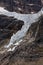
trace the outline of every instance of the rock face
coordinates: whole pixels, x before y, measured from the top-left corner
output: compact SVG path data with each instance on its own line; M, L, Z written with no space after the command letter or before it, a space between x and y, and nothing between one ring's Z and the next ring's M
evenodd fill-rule
M21 29L24 23L23 21L12 18L14 17L9 17L2 15L0 15L0 41L4 39L11 38L11 36L12 34L17 32L17 31Z
M26 35L23 39L23 40L19 46L18 47L17 46L15 50L11 52L7 52L3 54L0 54L0 65L34 65L32 64L37 65L43 65L43 16L42 16L38 19L40 20L36 22L31 25ZM37 62L37 63L36 64L36 62Z
M0 0L0 6L3 6L10 11L15 11L21 13L29 13L34 12L34 13L39 11L40 9L41 11L42 6L42 2L41 1L43 0Z
M8 51L8 49L13 48L15 47L13 46L6 49L5 47L4 49L4 45L7 44L7 43L11 37L13 33L15 33L19 30L21 29L24 24L24 21L18 20L12 17L8 17L3 15L0 15L0 65L43 65L43 16L40 17L38 21L32 24L27 32L28 33L24 36L26 37L23 37L21 43L20 41L20 45L19 45L15 48L16 49L12 51ZM40 11L43 5L41 1L43 0L0 0L0 6L5 7L5 9L9 10L10 11L14 11L20 13L24 13L22 14L26 13L25 14L31 13L35 13L39 11L39 9Z

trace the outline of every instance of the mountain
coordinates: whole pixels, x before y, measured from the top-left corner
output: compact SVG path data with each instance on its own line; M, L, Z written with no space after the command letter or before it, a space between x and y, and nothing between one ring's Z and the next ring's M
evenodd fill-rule
M43 16L41 16L38 21L32 24L29 29L26 35L20 43L21 44L17 47L16 47L14 51L6 52L7 53L0 54L0 65L33 65L31 64L38 65L43 65ZM37 62L37 63L36 64L36 62Z
M19 20L17 20L17 19L13 17L9 17L4 15L0 15L0 42L2 40L11 38L12 34L17 32L17 31L21 29L24 23L23 21Z
M41 10L43 2L42 4L42 2L43 0L0 0L0 6L6 7L4 8L7 9L10 11L15 11L21 13L28 13L26 14L33 12L34 12L34 13L39 11L40 10Z
M0 65L43 65L43 0L0 0Z

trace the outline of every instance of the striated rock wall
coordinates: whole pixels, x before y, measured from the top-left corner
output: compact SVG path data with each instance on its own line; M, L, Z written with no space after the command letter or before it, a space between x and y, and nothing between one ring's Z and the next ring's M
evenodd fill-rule
M3 6L10 11L15 11L21 13L28 13L26 14L33 12L35 13L39 11L42 7L42 2L41 1L43 0L0 0L0 6Z
M9 17L4 15L0 15L0 41L4 39L12 38L11 37L12 34L17 32L17 31L21 29L24 24L24 22L20 20L15 19L17 18Z
M31 64L38 65L43 65L43 17L42 15L39 19L39 21L37 21L37 22L32 24L29 29L26 35L23 39L23 40L19 46L18 47L17 46L15 50L11 52L7 52L3 54L0 54L0 65L33 65ZM37 63L36 64L36 62L37 62Z

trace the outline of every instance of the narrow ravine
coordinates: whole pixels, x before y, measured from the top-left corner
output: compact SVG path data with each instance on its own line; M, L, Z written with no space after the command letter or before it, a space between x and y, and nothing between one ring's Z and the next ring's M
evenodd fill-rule
M20 14L20 13L16 13L16 12L10 12L1 7L0 7L0 15L6 15L6 16L14 17L14 18L17 18L18 20L21 20L24 21L24 25L22 27L21 30L18 31L16 34L13 33L13 35L12 35L10 41L8 45L5 45L5 48L9 48L11 45L15 44L16 46L14 47L12 50L14 50L15 49L15 47L17 47L17 45L19 45L20 42L22 41L22 38L25 36L30 26L33 22L36 22L38 19L43 13L42 9L39 12L34 14L32 13L32 14ZM8 51L11 51L11 49L9 49ZM15 42L18 42L18 43L15 43ZM21 40L21 41L20 40ZM19 42L20 41L20 42Z

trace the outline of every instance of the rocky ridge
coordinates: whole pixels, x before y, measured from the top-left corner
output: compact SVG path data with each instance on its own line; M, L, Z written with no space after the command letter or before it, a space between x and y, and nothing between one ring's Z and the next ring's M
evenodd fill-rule
M40 20L36 22L31 25L26 35L23 39L23 40L18 47L16 47L14 51L10 52L12 51L8 52L5 53L1 54L0 55L0 65L33 65L31 64L36 65L43 65L43 16L42 16L38 19ZM36 62L37 62L37 63L36 64Z
M14 11L20 13L24 13L22 14L26 13L27 14L32 12L35 13L39 11L39 9L40 11L43 6L43 0L0 0L0 6L1 6L10 11Z
M4 15L0 15L0 41L7 39L10 39L13 33L15 33L19 30L21 29L24 24L24 22L20 20L15 19L17 18L9 17Z

